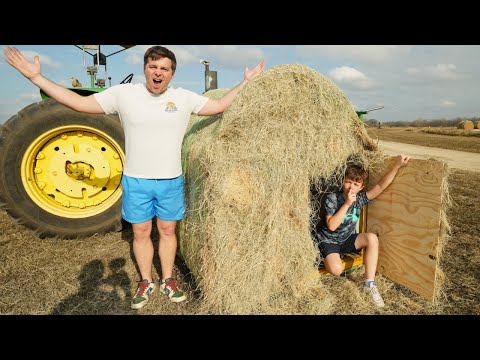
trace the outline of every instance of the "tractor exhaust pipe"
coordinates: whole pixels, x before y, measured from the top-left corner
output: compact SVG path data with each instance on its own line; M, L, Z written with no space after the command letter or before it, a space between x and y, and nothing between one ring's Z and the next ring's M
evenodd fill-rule
M210 71L209 68L210 63L206 60L201 60L201 64L205 65L205 92L218 88L217 81L217 71Z

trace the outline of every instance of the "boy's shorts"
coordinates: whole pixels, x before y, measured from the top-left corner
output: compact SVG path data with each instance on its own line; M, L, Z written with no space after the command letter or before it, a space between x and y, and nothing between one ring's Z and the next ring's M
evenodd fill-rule
M184 180L182 175L172 179L150 179L136 178L123 175L121 182L123 191L122 198L122 216L124 220L134 224L143 223L151 219L156 215L160 220L167 221L174 221L183 219L185 211L184 204Z
M325 259L327 255L333 253L337 253L341 254L350 253L360 253L361 249L356 250L355 245L355 241L358 235L358 234L354 233L348 237L346 241L341 244L323 243L319 244L320 251Z

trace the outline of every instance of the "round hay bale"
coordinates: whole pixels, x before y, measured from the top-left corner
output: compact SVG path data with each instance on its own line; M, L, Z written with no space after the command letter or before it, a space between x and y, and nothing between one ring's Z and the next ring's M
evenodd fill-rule
M474 123L472 121L468 120L462 120L457 126L458 129L471 130L475 129L474 128Z
M331 80L306 66L298 65L279 65L265 72L246 85L223 115L212 117L192 116L184 140L182 156L185 178L186 200L186 215L179 227L180 250L202 293L206 311L230 314L263 314L328 313L333 301L332 295L318 280L319 251L311 236L312 208L310 201L310 189L313 183L321 187L341 183L346 165L351 161L362 162L366 168L381 163L383 157L376 145L368 136L363 125L346 96ZM206 93L210 98L221 98L228 90L220 89Z
M480 121L475 121L474 124L474 128L476 129L480 129Z

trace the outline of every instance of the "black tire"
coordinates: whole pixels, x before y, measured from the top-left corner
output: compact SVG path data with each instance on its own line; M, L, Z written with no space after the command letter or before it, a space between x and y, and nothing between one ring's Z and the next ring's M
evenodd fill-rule
M74 111L60 104L52 98L26 107L7 121L1 129L0 138L0 205L13 219L29 228L39 237L74 238L83 238L91 235L121 230L121 189L120 180L123 173L124 153L124 134L118 116L86 114ZM61 142L63 138L66 148L78 149L78 142L90 141L87 150L101 160L104 168L96 171L92 166L92 173L103 171L103 178L97 177L106 184L99 190L96 185L88 185L97 181L90 178L90 165L85 165L86 173L72 179L72 171L68 174L61 162L51 159L66 158L65 152L58 151L59 146L54 147L55 141ZM40 175L53 179L52 165L64 170L60 177L75 186L75 191L85 196L86 202L80 197L73 198L59 190L56 182L41 182ZM49 158L42 174L36 174L44 152ZM100 198L93 201L84 187L95 190ZM111 165L107 160L101 159L101 155L108 153L109 159L116 159ZM100 147L96 147L97 142L101 143ZM84 164L80 159L77 164ZM73 153L76 157L83 156ZM65 204L59 204L62 199Z

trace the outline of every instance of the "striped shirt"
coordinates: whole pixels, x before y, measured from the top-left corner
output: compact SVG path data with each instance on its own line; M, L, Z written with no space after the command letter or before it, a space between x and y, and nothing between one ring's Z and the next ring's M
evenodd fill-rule
M366 192L361 192L357 194L356 201L350 206L339 227L335 231L331 231L327 228L325 219L322 219L322 224L316 234L317 240L322 243L341 244L348 239L348 237L354 233L356 229L356 225L360 216L360 210L370 201L367 197ZM345 202L342 191L328 194L323 205L325 216L335 214Z

